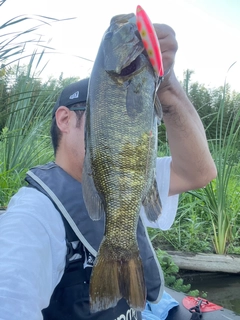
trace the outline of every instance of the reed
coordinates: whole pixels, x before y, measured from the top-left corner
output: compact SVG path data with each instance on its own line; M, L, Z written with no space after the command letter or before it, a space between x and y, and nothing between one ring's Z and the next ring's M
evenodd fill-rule
M229 117L226 126L224 115L227 83L225 78L220 106L216 116L217 123L215 131L215 138L210 140L209 142L213 157L215 161L218 173L216 179L208 184L206 187L201 190L193 191L190 193L199 199L212 224L213 232L213 242L216 253L221 254L227 253L228 247L235 237L237 230L235 227L236 223L239 218L240 204L239 196L240 186L240 179L235 177L236 172L234 168L239 167L239 149L240 127L240 109L232 110L228 110Z
M0 206L4 206L11 195L22 185L24 176L27 168L49 161L53 156L49 134L52 106L56 92L54 90L49 92L48 83L42 84L40 93L36 93L36 79L39 73L36 69L32 70L33 65L39 65L42 55L39 56L33 53L28 65L26 74L21 77L22 68L18 65L15 76L18 81L12 89L12 93L3 109L7 110L5 126L0 135L0 186L1 190L0 197Z

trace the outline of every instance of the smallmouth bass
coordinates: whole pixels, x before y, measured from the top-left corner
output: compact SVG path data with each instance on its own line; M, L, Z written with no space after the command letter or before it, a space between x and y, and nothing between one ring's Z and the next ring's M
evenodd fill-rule
M146 291L142 263L136 237L136 231L139 218L140 206L144 206L146 214L149 220L156 221L161 212L161 203L158 192L155 177L157 134L157 122L161 115L161 106L156 96L156 91L159 84L159 80L148 58L138 31L134 14L114 16L103 37L90 77L87 103L85 127L85 147L86 151L82 177L83 197L90 216L94 221L105 215L105 233L96 258L92 272L90 283L90 304L91 312L95 312L115 306L121 298L125 298L129 305L136 310L143 310L146 302Z

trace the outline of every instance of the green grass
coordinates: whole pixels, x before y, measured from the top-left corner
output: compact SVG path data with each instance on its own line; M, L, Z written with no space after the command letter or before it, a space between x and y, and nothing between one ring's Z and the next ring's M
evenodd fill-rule
M42 85L41 93L36 95L36 79L39 75L32 68L36 58L38 64L41 62L34 52L29 62L27 70L24 77L22 75L22 69L18 66L15 79L19 79L12 90L12 95L8 98L8 102L5 106L6 114L6 119L5 126L0 134L0 206L6 206L11 195L23 184L23 180L26 172L30 167L46 162L53 158L53 154L49 132L53 97L56 93L53 91L44 95L44 100L42 97L45 89L47 90L49 84Z
M229 244L235 239L237 230L233 227L239 222L240 203L239 199L240 183L239 177L236 178L236 168L239 168L238 164L239 160L240 116L240 109L232 112L228 119L227 128L223 131L225 100L225 91L226 87L224 85L222 100L217 115L217 124L215 138L209 142L213 157L215 161L218 173L217 178L200 191L193 191L192 194L202 202L202 207L208 215L210 221L211 221L213 233L213 242L216 253L221 254L227 253Z

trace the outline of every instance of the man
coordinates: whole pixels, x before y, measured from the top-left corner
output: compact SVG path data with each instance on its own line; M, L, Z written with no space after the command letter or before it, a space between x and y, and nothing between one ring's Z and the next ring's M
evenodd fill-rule
M55 154L55 162L29 171L27 178L30 187L21 188L10 202L6 213L0 219L0 319L5 320L54 320L69 319L73 320L84 319L141 319L140 313L130 309L123 298L115 308L94 314L89 313L88 284L96 250L103 232L103 221L90 221L85 208L81 193L82 169L85 151L84 146L84 136L85 106L88 80L83 80L64 89L54 108L51 133ZM168 230L174 219L177 206L178 194L193 189L203 187L216 177L216 168L208 148L203 126L197 113L185 94L174 74L173 66L177 45L174 32L169 26L157 24L155 27L162 51L164 68L166 76L158 91L158 95L163 107L163 118L166 128L172 157L157 159L157 181L163 208L161 218L153 226ZM146 279L149 279L148 300L156 302L160 299L163 290L162 273L155 272L156 264L150 247L147 242L142 223L140 223L141 240L146 247L146 251L150 256L153 269L147 271ZM149 225L142 208L140 220ZM153 288L153 281L157 288Z

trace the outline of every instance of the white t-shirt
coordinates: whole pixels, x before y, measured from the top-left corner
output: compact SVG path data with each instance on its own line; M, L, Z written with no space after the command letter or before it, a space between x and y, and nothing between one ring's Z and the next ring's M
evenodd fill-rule
M42 315L41 310L47 307L54 289L59 282L63 274L65 266L66 245L65 238L65 231L61 216L48 197L33 188L22 187L13 197L10 202L6 213L0 215L0 320L42 320ZM178 199L178 195L174 196L168 197L171 158L165 157L157 159L157 178L163 210L159 220L155 223L149 223L146 217L143 209L141 209L141 216L145 225L160 228L164 230L168 229L172 224L176 214Z

